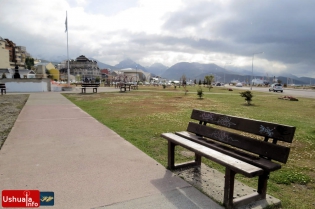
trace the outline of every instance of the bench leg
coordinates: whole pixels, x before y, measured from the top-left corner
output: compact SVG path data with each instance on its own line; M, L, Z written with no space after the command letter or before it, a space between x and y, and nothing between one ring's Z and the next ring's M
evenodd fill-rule
M225 175L224 195L224 197L223 203L226 207L228 209L232 209L233 207L233 200L234 188L235 172L228 168L226 168Z
M248 204L257 201L264 199L266 199L267 186L267 182L269 178L269 172L264 173L263 175L259 176L258 183L258 188L257 192L252 193L245 196L234 199L233 200L235 175L236 173L228 168L226 168L225 177L224 195L224 199L223 202L227 209L230 209Z
M258 188L257 192L259 193L261 198L264 199L266 198L267 188L267 183L269 178L269 174L271 173L267 172L265 173L264 174L259 176L258 183Z
M175 144L170 141L168 141L168 166L167 168L171 170L177 169L190 167L192 166L196 166L200 167L201 165L201 156L196 153L195 154L195 160L193 161L188 162L180 164L175 165L175 148L176 144Z
M168 169L175 169L175 144L170 141L168 141Z
M97 93L97 88L93 88L93 93Z
M196 153L195 154L195 163L197 166L201 166L201 156Z

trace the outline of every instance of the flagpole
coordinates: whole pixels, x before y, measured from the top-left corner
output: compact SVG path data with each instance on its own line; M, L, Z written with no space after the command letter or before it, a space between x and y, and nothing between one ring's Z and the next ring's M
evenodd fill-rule
M67 71L67 83L69 87L70 85L70 81L69 79L70 75L69 64L70 60L69 62L69 57L68 42L68 26L67 21L68 23L67 18L67 10L66 12L66 25L67 39L67 58L68 62Z

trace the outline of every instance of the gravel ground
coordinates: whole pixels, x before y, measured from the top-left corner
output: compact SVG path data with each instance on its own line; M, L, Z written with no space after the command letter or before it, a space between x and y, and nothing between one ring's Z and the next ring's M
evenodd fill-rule
M15 95L0 95L0 149L8 136L20 112L24 106L29 96L30 95L24 94L17 94Z

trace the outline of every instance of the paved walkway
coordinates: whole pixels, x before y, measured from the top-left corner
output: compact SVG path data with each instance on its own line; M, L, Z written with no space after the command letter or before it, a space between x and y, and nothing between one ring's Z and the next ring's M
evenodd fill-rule
M0 190L14 189L18 190L31 189L43 191L53 191L55 195L55 204L54 208L58 209L103 208L103 207L112 209L121 208L151 208L207 208L216 209L221 207L182 179L175 176L161 165L115 133L83 111L57 92L48 92L44 93L31 93L14 126L0 152Z

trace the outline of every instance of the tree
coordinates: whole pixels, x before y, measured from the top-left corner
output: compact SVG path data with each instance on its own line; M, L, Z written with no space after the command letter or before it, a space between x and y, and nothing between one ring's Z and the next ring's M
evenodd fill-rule
M186 76L184 75L186 74L182 75L181 79L183 87L184 86L185 87L187 83L186 80Z
M205 76L205 79L209 89L209 92L212 87L212 83L214 79L214 76L212 75L207 75L209 76Z
M199 85L203 84L202 83L201 79L199 79Z
M27 57L25 61L25 66L26 64L27 69L31 69L32 67L33 65L34 67L34 59L29 57Z
M5 78L7 78L5 73L3 73L2 76L3 80Z
M245 101L246 101L249 106L250 104L250 103L252 100L253 95L252 95L251 91L243 91L245 92L240 92L241 97L245 97Z

